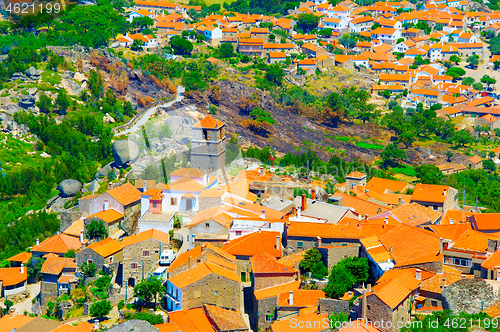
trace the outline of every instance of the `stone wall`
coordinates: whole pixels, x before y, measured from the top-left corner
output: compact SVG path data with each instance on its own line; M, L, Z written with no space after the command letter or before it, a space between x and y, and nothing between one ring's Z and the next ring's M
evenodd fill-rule
M409 296L396 307L397 308L392 309L375 295L371 295L367 297L367 318L369 322L376 326L375 324L380 324L380 330L384 332L397 331L398 329L394 328L399 324L408 322L410 318L410 300ZM381 324L382 320L385 322L391 321L393 328L390 328L387 323Z
M208 209L215 207L221 204L221 198L219 197L214 198L210 197L201 197L203 198L198 197L199 211L198 209L199 212Z
M91 259L92 263L96 265L97 271L100 271L105 262L104 263L104 258L93 250L89 248L85 249L86 250L76 252L75 255L75 261L78 267L79 268L83 262L87 262Z
M296 273L291 274L289 273L264 273L258 274L252 273L252 283L255 291L265 288L271 287L283 284L288 282L295 281L297 277Z
M149 272L159 261L160 250L164 250L169 247L168 243L164 243L154 239L150 239L128 246L123 249L123 282L127 281L131 286L132 279L130 283L128 279L132 278L135 286L143 277L147 278ZM132 268L132 263L138 264L136 268ZM149 255L143 255L146 250Z
M76 221L80 218L80 212L77 206L62 212L61 213L60 232L62 233Z
M318 243L317 238L315 237L306 237L290 236L286 236L286 247L290 247L293 248L293 252L299 252L304 250L308 250L312 248L316 248ZM327 238L321 238L321 246L347 246L356 244L360 245L360 241L356 239L349 239ZM298 242L302 242L302 248L298 248ZM323 234L318 234L319 237Z
M41 312L44 313L47 309L48 302L53 301L54 301L58 298L58 294L57 283L47 282L42 281L41 283L40 294L40 298Z
M338 263L341 260L347 257L358 257L360 252L360 244L353 244L348 246L343 246L332 248L327 248L321 247L317 249L322 253L323 262L330 272L332 267Z
M205 303L213 304L222 307L231 308L239 311L242 303L242 294L241 283L218 275L214 273L212 273L196 282L186 287L182 290L182 309L188 309L198 307Z
M403 266L396 267L396 269L400 268L402 269L413 268L417 268L422 269L429 272L436 273L442 273L443 271L443 261L438 261L436 262L430 262L418 264L405 265Z
M322 298L318 299L318 310L320 314L327 314L328 317L332 314L345 313L349 314L350 312L350 308L349 301L339 300L337 299Z
M452 209L455 209L459 207L458 202L458 190L455 189L450 187L449 191L446 196L443 206L443 213L447 213L445 212Z
M266 315L270 314L274 315L276 310L277 304L277 298L275 295L274 297L266 298L258 300L253 297L253 303L254 323L256 328L260 328L261 332L267 330L271 325L271 321L266 322Z

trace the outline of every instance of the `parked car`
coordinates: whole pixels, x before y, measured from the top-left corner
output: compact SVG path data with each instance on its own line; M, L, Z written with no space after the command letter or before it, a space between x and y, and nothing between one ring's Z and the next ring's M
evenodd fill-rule
M167 268L166 266L160 266L152 273L152 277L153 276L157 278L161 279L165 276Z
M173 250L166 250L161 253L160 258L159 265L162 266L169 265L176 259L176 255Z

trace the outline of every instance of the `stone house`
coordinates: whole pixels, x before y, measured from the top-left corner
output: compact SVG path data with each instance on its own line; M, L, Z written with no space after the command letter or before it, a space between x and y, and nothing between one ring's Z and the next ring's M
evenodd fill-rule
M105 210L96 213L84 219L85 229L86 233L86 227L94 220L101 222L104 226L108 235L112 236L118 232L121 229L120 224L124 219L124 215L112 209L106 209L106 202L105 205Z
M219 306L239 310L243 300L242 298L241 283L238 277L233 269L228 269L216 264L210 262L206 262L197 265L190 269L168 279L166 286L166 299L168 311L173 311L198 307L205 303L210 303Z
M232 240L222 246L222 250L236 257L236 264L238 268L237 272L243 282L250 280L250 258L263 252L270 256L275 260L278 258L282 257L282 252L281 235L279 232L259 230Z
M120 224L121 228L128 234L134 234L136 230L137 224L140 214L140 210L141 192L130 183L126 183L118 187L108 190L107 192L100 195L91 195L85 196L79 199L79 209L82 214L82 219L105 210L112 209L124 215L124 217Z
M335 265L341 260L347 257L359 257L360 251L360 244L351 244L353 245L341 246L321 246L321 245L317 248L322 255L322 259L329 272L334 265Z
M300 271L292 267L280 263L272 256L262 251L261 253L250 258L250 263L252 288L254 291L282 284L296 280L300 280Z
M82 246L81 239L71 236L64 234L58 234L44 240L41 244L37 238L36 245L32 247L31 252L34 257L41 257L49 253L52 253L61 256L61 257L70 250L77 250Z
M259 327L261 331L267 330L275 319L276 315L276 309L278 305L278 296L281 294L287 294L299 289L301 281L291 281L289 282L271 287L264 288L253 292L252 303L253 307L255 330Z
M458 192L456 189L449 186L436 185L424 184L417 184L414 189L411 199L411 202L414 202L424 206L432 208L433 210L445 213L449 210L459 208L458 201Z
M142 232L153 228L161 231L167 233L174 228L174 217L175 213L168 212L162 210L164 196L162 189L147 189L141 197L141 216L138 222L139 232Z
M486 114L478 118L474 121L474 127L479 126L484 126L488 127L489 130L493 131L498 128L500 128L500 119L490 114Z
M108 267L111 270L116 271L123 260L122 244L110 237L108 238L94 243L75 253L75 260L78 267L84 262L96 264L95 265L98 271L102 270L104 266Z
M216 235L228 235L231 224L233 218L219 208L221 207L220 205L213 208L208 209L197 213L193 218L188 226L189 232L189 240L193 240L197 235L205 234Z
M132 287L139 281L148 276L148 272L157 265L160 255L163 250L169 249L169 244L170 238L169 234L153 229L134 235L127 237L122 241L123 253L123 281Z
M500 213L474 213L470 216L469 221L473 229L485 233L495 233L500 232L500 222L499 224L500 217Z
M473 276L467 276L463 274L458 270L452 267L446 266L443 269L443 274L439 274L423 281L420 286L419 296L416 300L415 305L416 310L422 309L428 311L428 309L435 310L442 310L446 301L442 295L443 290L450 285L457 281L467 277L468 278Z
M43 313L49 301L55 301L60 296L67 294L76 286L77 280L75 274L77 266L74 258L48 257L44 263L41 270L42 278L40 292L40 303Z
M225 167L225 153L226 149L225 145L226 137L226 124L217 120L210 116L208 116L193 125L193 135L191 141L191 163L193 168L200 169L209 173L215 172L219 172ZM260 51L262 53L262 45ZM207 186L208 182L204 185Z
M472 156L464 161L463 164L464 166L475 170L483 168L483 162L481 157L477 156Z
M21 267L22 264L26 265L26 264L32 256L32 253L30 252L22 252L18 254L11 257L7 259L10 263L11 267Z
M279 294L277 298L276 316L276 320L290 319L299 315L300 310L305 309L311 309L315 311L317 310L319 301L321 299L325 299L325 293L321 290L317 290L299 289Z
M366 186L366 183L367 175L361 172L355 171L356 172L349 173L346 177L346 191L350 191L353 187L358 186Z
M207 262L211 262L227 268L231 268L235 265L236 259L234 256L229 254L223 250L209 243L205 243L204 245L198 246L179 255L173 263L167 268L168 278L174 277L183 272L189 270L199 264Z
M259 28L255 27L250 29L250 37L253 38L258 38L262 39L264 43L268 43L269 33L269 29L267 28Z
M0 268L0 297L5 297L13 295L22 292L26 290L27 278L27 269L22 265L19 267L14 267Z

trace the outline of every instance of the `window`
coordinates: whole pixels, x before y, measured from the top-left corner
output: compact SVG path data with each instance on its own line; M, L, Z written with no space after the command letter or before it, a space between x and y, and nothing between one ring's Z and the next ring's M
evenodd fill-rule
M205 227L208 228L210 227L210 223L206 222L208 223L205 223Z
M109 262L110 264L113 263L113 257L112 255L109 259Z
M171 205L173 206L177 205L177 198L173 198L172 196L171 201Z
M214 291L214 295L218 295L218 291Z
M157 208L157 203L155 202L153 202L153 208Z
M438 210L438 206L436 205L434 205L433 208L433 210Z
M297 248L303 248L303 242L299 241L298 243L297 241Z
M236 235L239 236L241 236L242 232L243 231L236 231Z
M59 289L67 290L69 287L69 285L67 284L59 284Z
M449 257L445 256L445 264L447 264L465 267L472 267L472 260L470 259L457 258L453 257Z
M367 310L370 311L370 305L367 305Z
M431 300L431 307L437 307L438 305L436 300Z
M274 316L273 314L269 313L267 315L266 313L265 320L267 322L271 322L273 320Z
M143 251L143 256L149 256L149 251Z
M88 259L87 262L87 264L92 264L93 262L93 260L92 259Z
M137 269L137 263L131 263L131 269Z

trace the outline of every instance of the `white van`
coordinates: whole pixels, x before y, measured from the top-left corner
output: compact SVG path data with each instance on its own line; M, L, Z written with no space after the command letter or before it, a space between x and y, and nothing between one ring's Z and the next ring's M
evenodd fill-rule
M167 268L168 267L162 266L159 267L151 274L155 277L161 279L165 276Z
M162 266L169 265L176 259L176 255L173 250L166 250L161 253L159 264L160 265Z

